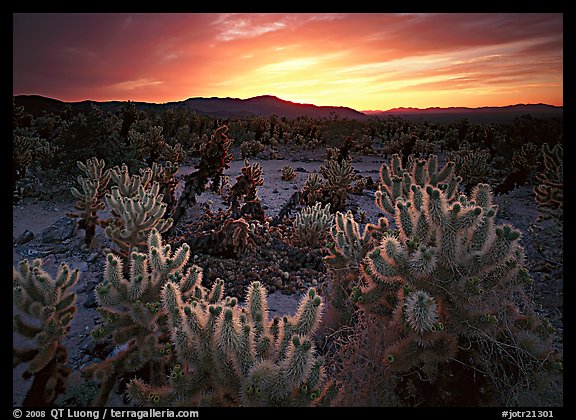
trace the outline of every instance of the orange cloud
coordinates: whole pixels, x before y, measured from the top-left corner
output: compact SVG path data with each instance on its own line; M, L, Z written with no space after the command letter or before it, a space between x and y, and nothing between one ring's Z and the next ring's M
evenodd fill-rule
M40 94L64 100L133 100L157 102L180 100L195 96L248 97L265 94L275 95L284 99L324 105L349 106L359 110L391 108L401 106L482 106L540 102L562 105L563 31L563 14L242 14L14 14L13 94Z

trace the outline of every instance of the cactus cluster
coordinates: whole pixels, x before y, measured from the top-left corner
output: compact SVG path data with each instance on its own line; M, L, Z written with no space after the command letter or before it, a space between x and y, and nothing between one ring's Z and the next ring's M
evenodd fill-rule
M289 165L286 165L282 168L281 173L282 171L281 179L285 181L289 181L295 178L296 178L297 175L293 168Z
M552 148L546 143L542 147L542 152L544 159L544 169L537 177L540 183L534 189L536 196L536 201L540 215L540 219L544 219L555 218L561 220L563 219L563 146L559 143Z
M252 282L248 288L245 307L240 307L235 298L224 298L223 285L210 293L208 299L202 298L209 293L197 283L195 293L190 299L183 293L181 284L170 282L162 289L162 306L167 313L171 340L174 345L175 360L168 372L167 383L160 386L154 386L139 379L131 380L126 391L131 399L142 405L231 406L300 406L320 403L330 393L326 386L322 361L316 357L312 337L319 324L322 308L321 298L311 288L302 299L299 308L294 316L270 320L268 313L265 288L258 282Z
M336 212L334 223L331 228L330 232L332 240L327 247L329 255L325 257L325 261L331 266L340 268L347 267L358 267L359 262L363 260L369 250L373 249L381 239L384 233L388 231L388 222L386 218L380 217L377 225L367 223L361 235L359 226L350 210L346 213Z
M342 160L328 160L320 167L320 171L325 180L322 188L324 201L332 204L335 210L339 210L344 208L348 195L352 189L352 183L357 179L350 159L344 159Z
M170 214L175 205L176 205L175 190L178 183L175 176L179 168L178 164L169 160L162 164L154 162L151 167L152 175L152 181L158 182L160 186L160 193L162 194L164 203L167 205L167 214Z
M151 374L145 379L132 379L126 388L129 398L140 405L161 406L184 405L306 405L320 403L328 390L322 361L316 358L312 337L320 322L323 302L312 288L303 298L295 315L271 320L268 313L266 291L260 283L250 283L246 305L241 307L235 298L224 297L224 282L218 278L209 289L202 285L202 270L196 266L186 267L191 252L185 243L172 253L170 245L165 245L157 231L152 231L148 239L148 255L132 251L128 276L123 273L122 260L112 254L108 255L103 282L95 289L99 310L107 321L92 333L96 339L110 337L121 350L111 357L84 370L84 375L101 383L100 392L93 404L104 405L114 383L121 377L127 375L134 377L145 370Z
M13 347L13 368L24 362L28 364L23 377L28 378L34 375L34 381L24 401L24 406L43 406L52 404L58 395L65 391L67 378L71 371L66 365L67 359L67 350L60 342L68 333L75 310L76 295L71 290L76 286L79 276L79 271L70 269L66 264L62 264L55 278L42 269L42 259L36 259L30 264L27 259L21 261L17 269L13 267L13 302L24 317L19 312L14 316L13 325L14 331L34 343L34 347L24 348Z
M301 200L305 203L309 205L314 205L317 201L321 201L322 195L322 191L323 183L320 174L316 172L311 172L308 176L302 188L301 193Z
M438 158L434 155L430 155L428 159L415 159L409 156L407 167L403 168L401 157L397 154L393 154L391 158L390 164L383 164L380 170L380 183L375 194L376 205L386 214L391 215L396 214L396 208L395 203L397 198L401 197L407 199L411 193L412 186L417 186L422 187L429 185L441 189L448 201L454 200L458 191L458 186L462 179L454 174L454 162L447 161L441 170L438 167Z
M494 219L498 208L492 202L492 194L487 184L476 185L469 198L462 194L453 201L449 189L442 189L429 185L412 185L408 198L399 196L395 201L395 219L399 234L385 234L378 245L366 254L360 266L362 282L353 288L351 297L361 309L382 319L382 325L387 325L390 340L384 348L384 364L390 373L402 374L418 370L430 381L439 380L443 373L442 366L447 366L466 342L470 356L482 364L481 369L497 388L504 388L513 381L522 382L533 380L539 373L551 368L557 356L552 347L553 334L525 304L519 301L531 279L524 265L524 251L519 242L521 233L509 225L496 226ZM507 375L501 377L502 365L506 365ZM505 353L493 351L497 347L507 349Z
M455 165L455 171L462 177L464 186L466 191L470 192L471 188L480 182L484 182L488 179L491 170L490 165L491 157L489 151L486 149L472 149L469 144L461 145L460 150L448 153L448 158L454 161Z
M304 184L301 191L301 201L305 204L310 206L319 201L325 204L330 203L334 210L341 210L345 206L348 195L353 189L352 183L358 178L356 175L350 159L344 159L342 160L327 160L320 166L320 174L314 172L309 175Z
M93 404L100 406L105 405L109 394L117 379L125 374L135 373L146 367L155 375L154 382L164 380L162 373L170 360L171 344L167 336L166 325L166 314L162 309L160 298L161 291L168 281L181 282L183 291L189 293L202 276L200 268L193 266L184 271L190 255L189 245L184 244L174 251L163 242L159 232L152 228L147 237L147 254L134 251L130 253L127 270L125 270L123 260L114 254L108 253L102 281L95 289L98 310L105 320L104 324L96 327L92 333L93 339L111 338L113 343L118 346L124 346L115 355L101 362L87 367L83 373L89 378L94 379L100 383L100 391Z
M260 141L253 140L251 141L246 141L242 143L240 147L241 153L242 158L245 159L249 157L254 157L263 151L264 151L265 147Z
M330 202L324 206L319 201L313 206L308 206L301 210L295 217L293 225L297 236L303 245L316 248L322 245L325 240L326 235L333 222L334 216L330 211Z
M119 247L120 254L127 257L134 248L144 250L150 230L155 229L162 233L171 228L173 222L171 218L163 218L166 211L167 205L163 201L163 196L160 192L160 186L157 181L151 182L153 174L151 169L147 168L139 175L130 176L127 166L123 165L122 169L116 167L111 170L111 177L118 184L112 187L110 192L105 195L105 200L113 217L113 221L108 221L105 231L107 236Z
M528 143L523 144L520 150L515 150L512 157L512 166L515 171L525 171L526 173L530 173L536 170L540 164L540 160L541 150L538 146L531 142L526 142Z
M18 182L25 176L29 167L35 162L49 162L55 155L58 149L52 143L39 136L27 128L17 128L13 131L12 150L12 191L14 195L18 195L17 186Z
M128 137L129 143L136 149L136 158L146 161L149 165L161 159L166 161L170 161L176 163L180 162L184 156L184 150L182 144L178 143L173 144L169 144L165 139L162 126L148 126L146 131L140 132L134 128L128 131Z
M93 156L84 163L79 161L77 163L78 168L84 173L84 176L78 176L77 181L81 188L82 192L75 187L71 189L72 195L79 200L75 204L76 209L82 212L78 214L74 213L67 214L71 217L80 217L79 228L85 230L85 237L84 242L86 246L91 246L95 233L95 229L99 222L98 215L98 211L105 209L105 204L102 200L105 194L106 189L110 180L110 170L104 170L105 164L104 160L100 160Z
M262 168L260 164L256 163L249 164L246 159L243 167L241 169L241 174L236 178L236 182L230 189L230 194L228 198L232 217L236 219L238 218L245 217L263 222L267 219L262 208L258 194L257 188L263 185L264 181L262 177Z
M256 244L253 237L253 227L243 218L235 219L231 218L227 218L222 224L220 228L215 233L215 244L219 244L225 251L231 250L231 254L235 256L240 256L249 250L254 252L256 249Z

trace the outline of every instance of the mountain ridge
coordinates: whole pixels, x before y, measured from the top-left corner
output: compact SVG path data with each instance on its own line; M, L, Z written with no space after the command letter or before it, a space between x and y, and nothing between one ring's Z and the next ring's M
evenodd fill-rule
M91 100L77 101L64 101L40 95L14 95L14 101L17 106L24 106L25 111L38 116L43 110L55 112L63 111L68 106L77 111L87 110L93 103L106 111L114 111L126 103L131 102L140 110L162 110L172 108L186 108L208 116L219 118L238 118L258 116L268 117L274 114L290 119L294 119L300 116L307 116L317 118L329 118L334 117L365 120L371 117L383 117L391 115L396 115L409 118L421 118L425 117L451 119L457 116L464 117L508 117L528 113L544 116L560 116L564 107L540 103L536 104L518 104L494 107L489 106L476 108L464 107L434 107L424 108L400 107L387 110L372 110L358 111L350 107L338 106L321 106L288 101L272 95L262 95L244 99L227 97L193 97L180 101L157 103L137 101L96 101Z

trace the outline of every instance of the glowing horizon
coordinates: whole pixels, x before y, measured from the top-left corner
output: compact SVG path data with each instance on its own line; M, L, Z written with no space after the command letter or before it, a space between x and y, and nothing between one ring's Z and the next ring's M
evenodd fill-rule
M13 19L13 94L37 94L69 102L125 100L161 103L184 100L193 97L227 97L244 99L264 95L272 95L288 101L325 106L346 106L360 111L410 107L418 108L503 106L521 103L541 103L563 106L563 14L276 14L14 14Z

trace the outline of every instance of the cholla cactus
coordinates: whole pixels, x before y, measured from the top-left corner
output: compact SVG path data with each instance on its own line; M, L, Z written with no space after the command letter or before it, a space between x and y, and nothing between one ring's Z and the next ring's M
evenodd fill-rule
M464 186L468 193L471 189L471 188L480 182L486 181L490 173L490 163L491 157L489 151L486 149L473 149L467 144L460 147L459 151L449 152L448 154L448 158L455 162L455 171L462 177Z
M356 176L351 161L347 159L344 159L340 161L332 160L326 160L319 170L325 179L325 183L322 188L323 194L325 201L330 202L335 210L339 210L344 207L349 193L352 189L352 182L356 180Z
M17 128L13 131L12 156L12 189L13 193L17 194L17 182L25 176L28 168L34 162L49 162L56 154L57 148L48 141L38 136L33 132L28 129Z
M295 178L296 178L297 175L293 168L289 165L285 165L282 169L282 172L281 179L285 181L289 181Z
M529 383L531 376L552 368L556 356L551 345L553 337L545 322L540 321L527 305L518 305L518 298L531 279L524 265L524 251L519 242L521 233L509 225L496 226L494 220L498 208L493 203L489 185L479 183L468 198L463 194L451 203L447 191L431 186L412 185L409 198L396 198L395 220L400 233L396 236L386 234L377 246L366 255L361 265L363 284L353 289L352 297L363 310L382 318L381 323L394 332L393 339L384 350L387 370L400 373L420 369L432 380L438 379L442 369L456 354L457 348L465 343L472 357L480 362L496 388L503 390L514 381ZM496 347L507 350L497 352Z
M249 164L246 159L244 166L241 170L241 174L236 178L236 182L230 189L230 196L227 198L230 203L230 208L233 218L249 217L265 223L266 217L264 211L261 206L257 191L257 187L261 186L265 183L262 177L262 166L257 163ZM240 201L244 201L243 205Z
M167 162L174 162L174 164L179 164L185 157L185 151L181 143L176 143L172 145L168 143L164 143L160 158Z
M528 173L535 171L539 165L541 149L532 142L528 142L523 144L520 150L514 152L512 158L512 167L517 171L522 171Z
M13 142L12 152L13 160L13 191L15 190L17 182L24 177L26 170L32 161L32 144L29 138L21 135L13 135Z
M212 191L216 193L221 189L223 170L228 168L233 158L228 152L233 141L226 136L228 126L220 126L214 133L209 141L203 142L200 151L201 158L196 171L186 176L184 188L179 198L172 215L175 225L179 222L186 212L188 208L196 203L196 197L203 193L209 180L212 179Z
M101 200L104 195L110 179L110 171L104 170L105 162L94 157L83 163L78 161L77 166L86 175L82 176L78 176L77 181L82 189L81 193L75 186L71 190L72 195L78 199L74 207L82 212L79 214L69 213L69 217L80 217L79 227L85 231L85 245L89 247L92 243L95 233L95 229L98 222L98 211L105 209L105 204Z
M551 149L546 142L542 147L542 151L544 158L544 171L537 177L540 183L534 190L538 209L541 212L540 219L556 218L562 220L563 218L563 146L559 143Z
M34 382L24 402L25 406L38 406L51 405L59 394L65 392L67 375L72 371L66 366L67 356L66 348L61 345L61 341L68 333L75 310L76 295L72 291L79 279L79 270L71 271L67 264L62 264L55 279L42 269L42 259L35 259L31 265L27 260L21 260L18 269L13 268L13 301L17 308L27 316L24 320L18 313L14 317L13 331L35 342L35 348L13 348L13 367L29 362L23 377L28 378L34 375ZM35 323L29 323L33 318Z
M219 246L223 247L225 249L231 249L232 254L236 256L242 256L247 250L256 251L256 244L253 238L253 229L244 218L234 219L227 218L219 230L215 233L218 239Z
M323 208L322 203L318 202L313 206L305 207L301 212L296 215L293 225L296 233L300 241L303 245L315 248L319 247L325 239L328 228L332 225L334 217L330 212L330 204L328 203Z
M116 166L110 170L110 177L114 182L121 196L128 198L131 198L138 194L139 188L148 189L153 177L152 169L146 168L140 171L140 175L130 175L129 170L126 164L123 164L121 168Z
M136 194L132 198L121 195L119 187L112 187L111 192L106 194L105 199L107 204L116 220L108 225L105 231L107 236L119 246L121 255L126 256L135 248L144 249L149 232L154 229L162 233L166 231L172 226L173 219L163 219L166 209L166 204L162 202L163 195L159 193L159 184L155 181L147 191L141 184Z
M308 176L302 188L301 193L302 197L302 201L308 205L314 205L314 202L321 201L322 195L322 189L323 183L320 174L313 172L308 175Z
M147 132L141 133L131 129L128 134L128 137L131 144L135 145L137 152L137 157L140 159L145 160L150 164L158 160L166 145L162 130L163 132L163 127L159 126L152 126Z
M90 378L94 378L101 383L100 392L93 404L99 406L104 405L117 378L126 373L134 373L146 366L150 367L159 378L153 377L154 383L163 381L162 371L171 359L171 345L166 336L166 314L162 309L160 298L161 292L168 281L172 281L181 285L182 294L190 299L203 278L201 270L197 265L184 270L190 255L189 245L184 244L173 252L170 246L164 244L159 232L153 228L147 239L148 253L131 252L130 257L128 274L124 275L123 260L112 254L108 254L102 282L95 289L99 310L106 322L94 330L92 336L96 340L110 336L114 344L124 348L114 356L87 368L84 373Z
M240 147L241 153L243 159L256 156L266 148L260 141L251 140L253 141L246 141L242 143Z
M206 290L196 284L197 295L193 300L187 299L180 283L168 282L161 292L163 309L168 315L168 325L176 359L167 376L167 383L157 387L136 378L130 382L127 389L128 396L138 404L165 406L181 405L192 406L204 405L237 406L297 406L321 403L328 393L326 388L322 361L316 358L311 336L319 325L322 309L322 301L312 288L302 299L295 316L269 320L265 288L258 282L251 283L247 291L246 307L240 308L235 299L223 298L223 286L208 301L196 298L206 294Z
M167 213L170 214L172 209L176 205L175 190L178 182L174 177L179 168L178 164L171 161L166 161L163 165L155 162L153 163L151 168L152 172L152 181L158 182L160 186L160 192L163 196L163 200L167 206ZM141 170L142 175L145 171Z
M446 162L442 169L438 170L438 158L434 155L430 155L428 159L415 159L409 158L407 168L402 168L402 160L398 154L392 154L390 165L383 164L380 171L380 183L378 189L375 194L376 205L388 215L393 215L396 213L395 202L398 197L408 198L413 184L422 187L429 185L440 188L444 191L448 201L452 201L455 197L458 190L458 185L462 179L453 174L455 163L450 161Z
M332 266L341 268L350 266L357 268L359 263L366 255L368 251L374 248L388 229L388 221L384 218L379 218L378 226L368 223L365 227L364 231L361 235L359 226L350 210L346 213L336 212L335 219L330 231L332 240L327 247L329 254L324 260Z

